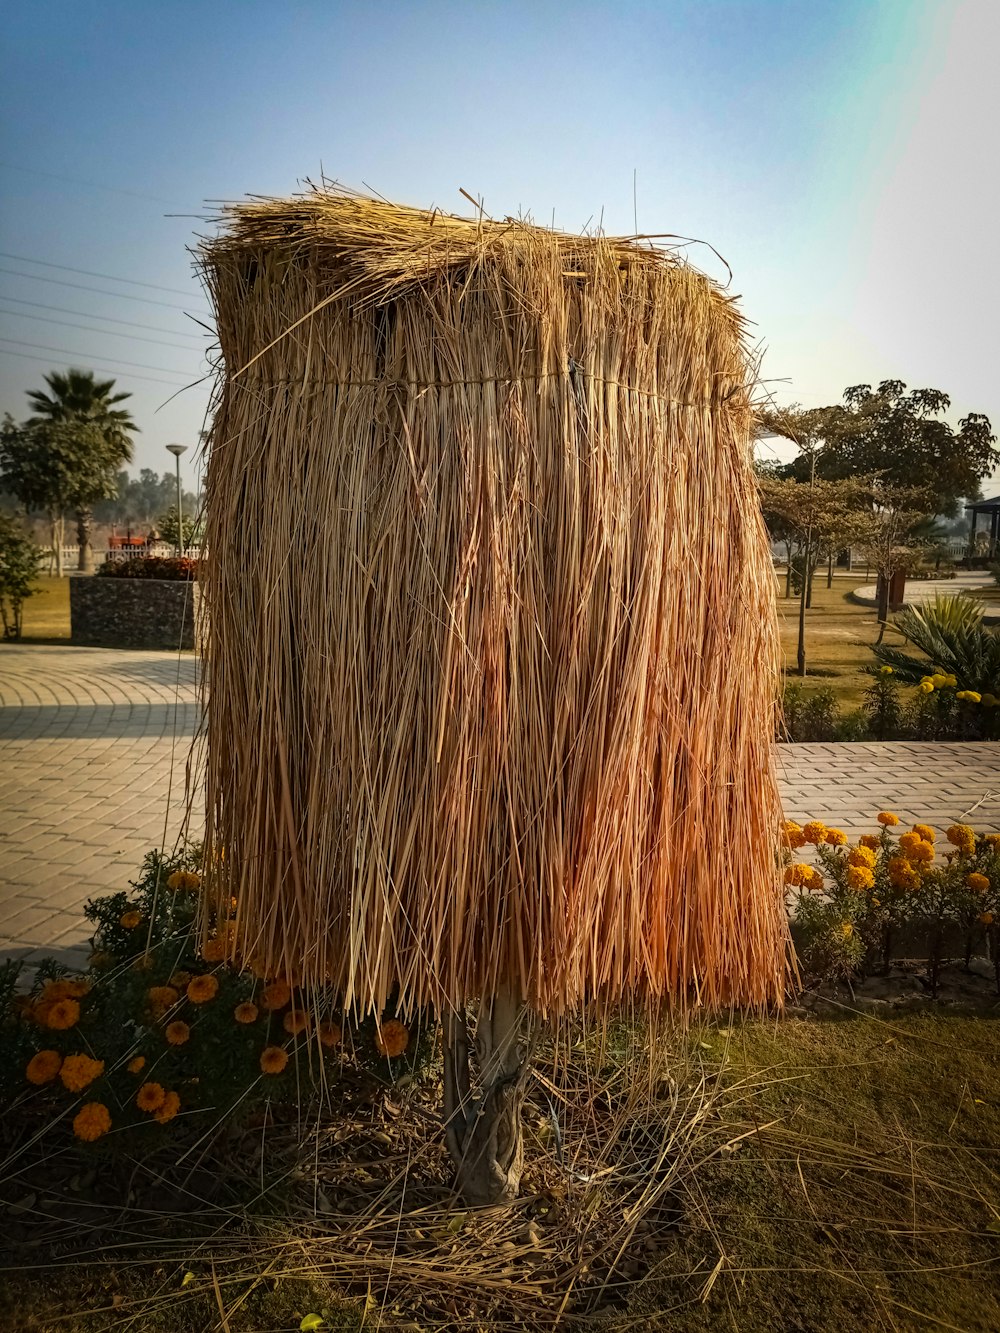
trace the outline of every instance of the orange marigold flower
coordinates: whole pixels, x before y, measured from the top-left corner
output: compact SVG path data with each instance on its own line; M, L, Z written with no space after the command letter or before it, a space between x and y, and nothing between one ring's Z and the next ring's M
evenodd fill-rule
M908 855L924 841L920 834L914 831L902 834L899 839L899 848L902 853Z
M965 882L968 887L977 893L984 893L989 889L990 885L989 878L979 873L973 872L966 876Z
M859 845L873 851L877 851L881 845L881 840L879 835L869 834L859 836L858 841Z
M201 951L202 957L209 962L220 962L226 957L227 944L225 939L219 937L215 937L206 941Z
M51 1050L42 1050L34 1055L29 1061L25 1071L27 1080L34 1085L41 1085L54 1079L59 1072L62 1060L58 1052Z
M783 822L782 831L782 839L783 845L793 849L798 849L804 844L805 840L802 834L802 829L800 825L794 821L787 820Z
M219 991L219 981L212 973L193 977L187 986L186 993L189 1000L196 1004L204 1003L214 998Z
M72 983L67 979L63 978L56 980L50 980L44 984L41 994L41 1000L53 1002L60 999L69 998L76 998Z
M169 980L169 984L174 987L179 991L185 989L191 978L191 973L183 970L174 973Z
M272 1046L265 1047L260 1056L260 1067L263 1073L271 1075L282 1073L288 1062L288 1053L283 1047Z
M142 922L142 916L140 912L135 910L131 910L124 913L120 919L120 925L126 929L136 929Z
M802 831L802 835L806 842L817 844L823 842L826 836L826 826L820 821L810 821L803 826Z
M149 988L147 995L152 1009L157 1017L161 1016L179 1000L179 992L171 985L157 986Z
M44 1021L45 1025L54 1030L66 1030L72 1027L78 1022L80 1014L80 1006L77 1000L70 998L56 1000L51 1006L47 1006Z
M180 1109L180 1098L176 1091L168 1091L163 1103L155 1113L154 1118L159 1124L165 1124L174 1118Z
M896 887L909 888L914 887L913 881L918 878L912 864L906 859L898 856L890 858L888 865L889 882Z
M849 865L855 867L861 867L869 869L873 868L876 862L876 854L869 848L864 846L860 846L851 850L847 858Z
M318 1032L319 1040L324 1047L331 1048L339 1044L342 1040L342 1029L337 1023L324 1023L319 1026Z
M843 830L832 828L827 830L825 841L828 845L835 846L844 846L848 841L848 836Z
M80 1092L104 1072L104 1061L94 1059L85 1054L76 1054L65 1057L60 1072L60 1079L69 1091Z
M142 1071L146 1064L145 1056L138 1055L128 1062L127 1067L129 1073L136 1074Z
M994 922L994 915L992 912L988 911L981 914L978 918L981 924L988 927Z
M968 853L974 850L975 840L975 834L970 825L956 824L949 827L946 831L946 838L951 844Z
M283 1020L283 1028L287 1034L296 1035L307 1030L312 1022L310 1016L306 1011L293 1009L286 1013Z
M984 842L995 850L1000 847L1000 835L994 834L989 834L984 836Z
M913 826L913 832L926 841L934 845L936 838L936 833L932 826L922 823L918 823Z
M261 1007L268 1010L278 1010L283 1008L291 1001L291 989L287 982L278 980L266 985L261 995Z
M107 1107L100 1102L92 1102L84 1105L74 1118L73 1123L74 1134L81 1140L91 1142L108 1132L111 1127L111 1117Z
M157 1082L145 1082L139 1090L136 1096L136 1103L139 1109L151 1113L160 1109L163 1105L166 1098L166 1093L162 1085Z
M165 1031L165 1036L168 1043L175 1046L183 1045L187 1042L190 1036L190 1028L188 1024L182 1021L178 1020L169 1024Z
M803 879L803 886L811 890L816 891L822 890L824 883L823 875L819 869L815 867L809 867L808 873Z
M929 862L933 860L935 855L934 845L921 839L917 845L911 850L909 854L911 858L919 862Z
M179 870L172 873L167 880L167 888L173 891L195 891L201 886L201 879L199 873L183 870Z
M256 1005L250 1002L243 1002L236 1006L234 1013L235 1022L246 1025L254 1023L260 1014Z
M864 890L871 889L874 885L874 876L872 870L866 866L850 865L847 872L847 881L850 887L857 890Z
M890 811L883 811L878 813L876 817L878 822L886 827L893 827L899 824L899 817L894 813Z
M376 1046L381 1053L389 1057L395 1057L401 1055L406 1049L409 1043L410 1035L408 1030L402 1023L395 1019L391 1019L379 1027L376 1032Z

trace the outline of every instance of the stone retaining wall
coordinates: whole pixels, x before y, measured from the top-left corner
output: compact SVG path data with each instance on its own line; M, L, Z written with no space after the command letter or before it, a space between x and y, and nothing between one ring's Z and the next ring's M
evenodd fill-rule
M196 582L82 576L70 578L71 641L76 645L144 649L192 649L195 645L201 608L200 591Z

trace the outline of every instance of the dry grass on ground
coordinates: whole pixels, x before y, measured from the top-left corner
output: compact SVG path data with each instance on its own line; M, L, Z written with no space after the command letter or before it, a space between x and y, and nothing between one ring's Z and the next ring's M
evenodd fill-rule
M44 576L38 579L35 585L36 592L24 602L22 642L41 642L70 639L69 577L60 579Z
M326 1329L586 1330L590 1333L774 1333L858 1333L947 1329L957 1333L986 1333L1000 1327L1000 1021L928 1005L919 1011L893 1011L888 1018L845 1012L768 1021L730 1019L671 1040L670 1074L648 1095L634 1096L650 1071L629 1040L603 1056L588 1051L589 1096L577 1105L583 1085L544 1078L532 1091L526 1197L512 1208L469 1213L435 1202L439 1130L410 1111L400 1115L398 1091L374 1103L369 1115L332 1121L272 1197L215 1222L191 1194L178 1234L151 1246L151 1215L103 1219L96 1208L77 1242L92 1255L88 1266L51 1267L49 1253L22 1249L0 1287L0 1325L35 1333L102 1333L110 1329L163 1333L271 1333L295 1329L306 1313L324 1313ZM550 1101L567 1136L542 1135ZM40 1194L33 1206L64 1225L68 1219ZM319 1183L329 1198L317 1216L310 1209ZM135 1229L129 1243L115 1245L122 1223Z
M852 575L835 575L832 588L827 589L825 575L817 574L813 590L812 607L806 612L806 651L807 673L804 683L807 689L828 687L835 692L842 705L848 708L857 708L870 681L860 670L874 662L870 649L878 634L878 623L874 607L860 605L850 599L850 592L865 582L862 570ZM784 597L785 581L783 574L777 578L778 605L782 648L787 679L797 679L798 599Z

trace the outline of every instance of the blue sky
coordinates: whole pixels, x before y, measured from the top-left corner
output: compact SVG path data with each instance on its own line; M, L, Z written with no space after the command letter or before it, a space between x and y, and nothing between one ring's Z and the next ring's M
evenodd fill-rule
M167 468L166 442L195 443L209 400L207 383L165 401L204 372L197 319L207 314L188 256L208 200L292 192L306 176L326 176L405 202L468 211L458 189L481 195L492 214L528 213L573 231L602 215L608 231L632 231L634 171L639 230L700 237L723 254L764 351L763 371L779 401L834 402L848 384L894 377L951 393L953 417L977 409L1000 421L994 312L1000 293L991 251L1000 196L995 135L1000 105L992 63L1000 28L1000 4L990 0L695 0L691 3L262 3L70 3L42 0L7 12L0 70L0 271L0 306L0 409L24 415L24 391L57 363L92 364L128 388L140 427L136 464ZM724 274L708 248L695 246L690 257L715 276Z

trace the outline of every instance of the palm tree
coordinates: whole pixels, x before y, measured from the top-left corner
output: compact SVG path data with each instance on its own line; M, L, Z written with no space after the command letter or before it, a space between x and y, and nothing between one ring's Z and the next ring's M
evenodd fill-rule
M79 546L79 571L88 572L94 568L91 535L93 504L98 500L115 494L116 475L120 467L132 460L132 436L138 429L129 412L117 405L132 396L127 392L114 393L115 379L97 381L93 371L71 369L64 373L54 371L44 376L49 392L34 390L27 394L36 415L31 421L54 421L80 428L80 443L90 464L81 474L79 487L74 498Z

